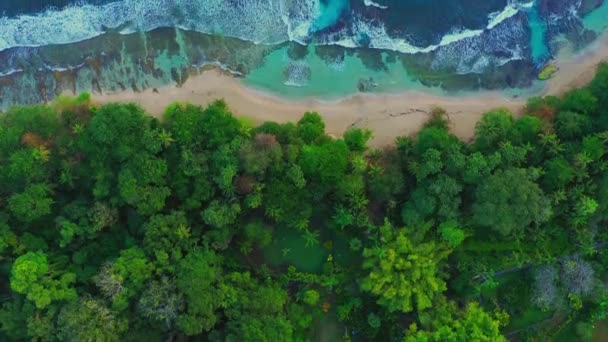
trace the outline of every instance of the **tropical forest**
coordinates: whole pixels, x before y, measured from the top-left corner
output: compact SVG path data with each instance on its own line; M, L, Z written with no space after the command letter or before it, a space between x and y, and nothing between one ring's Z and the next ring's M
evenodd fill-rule
M13 106L0 115L0 339L10 341L454 341L592 341L608 317L608 65L603 64L588 87L572 90L563 95L531 98L522 117L500 108L485 114L477 124L472 141L462 141L449 131L450 119L444 110L436 107L422 130L379 149L368 144L375 132L354 127L339 137L327 134L320 114L305 112L297 123L258 123L231 114L230 104L220 100L205 108L185 103L172 103L159 118L133 103L98 104L86 92L77 97L60 97L45 105Z

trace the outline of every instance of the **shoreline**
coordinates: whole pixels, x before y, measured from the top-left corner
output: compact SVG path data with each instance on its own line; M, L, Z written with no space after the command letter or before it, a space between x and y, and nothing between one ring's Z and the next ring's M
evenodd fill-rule
M391 144L396 137L416 133L428 119L429 112L432 107L441 107L447 110L451 132L461 139L467 141L473 137L476 123L484 113L497 108L505 108L511 110L515 116L521 116L528 98L511 98L498 91L481 91L477 93L458 96L438 95L412 90L396 94L392 93L359 93L348 97L329 101L317 99L288 99L244 85L239 79L228 75L218 70L210 70L189 78L182 86L169 85L140 92L128 91L92 95L95 102L104 103L121 101L138 103L148 112L154 116L161 116L167 106L174 102L187 102L197 105L205 106L215 100L224 99L235 116L241 116L253 119L257 124L265 121L288 122L297 122L306 111L318 111L325 120L327 134L341 136L344 131L351 127L368 128L375 133L370 145L376 147ZM601 35L589 46L574 55L563 50L553 63L560 69L545 85L539 96L552 95L560 95L573 88L583 86L593 79L598 64L608 59L608 32Z

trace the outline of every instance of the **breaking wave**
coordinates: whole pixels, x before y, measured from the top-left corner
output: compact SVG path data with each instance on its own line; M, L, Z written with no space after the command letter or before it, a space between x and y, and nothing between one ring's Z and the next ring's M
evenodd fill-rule
M391 36L382 23L363 19L349 10L348 1L294 0L124 0L97 6L84 4L71 6L61 9L49 9L40 13L0 18L0 50L18 46L36 46L71 43L92 38L109 31L125 34L137 31L148 31L162 27L177 27L188 30L235 37L259 44L275 44L291 41L307 43L313 39L324 44L333 44L349 47L363 46L407 53L429 52L456 42L481 35L486 30L491 30L501 23L517 14L523 7L511 1L503 10L489 15L486 27L474 30L456 28L442 37L438 43L426 46L417 46L404 37ZM338 22L342 16L350 17L341 28L332 32L323 32ZM369 0L364 0L367 7L377 10L387 7Z

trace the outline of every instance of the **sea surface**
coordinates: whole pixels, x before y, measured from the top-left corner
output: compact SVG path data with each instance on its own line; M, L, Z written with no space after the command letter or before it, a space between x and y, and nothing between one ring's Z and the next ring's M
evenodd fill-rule
M284 96L297 98L306 97L333 98L360 92L392 92L407 89L419 89L438 93L472 91L483 89L534 89L538 72L565 43L580 49L608 28L608 1L598 0L245 0L1 0L0 5L0 108L16 103L33 103L49 100L64 90L101 92L128 89L140 90L180 82L210 66L218 67L243 79L246 84Z

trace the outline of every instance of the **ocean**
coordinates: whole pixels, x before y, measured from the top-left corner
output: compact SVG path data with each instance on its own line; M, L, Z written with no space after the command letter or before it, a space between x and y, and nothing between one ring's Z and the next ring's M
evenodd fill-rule
M2 0L0 4L0 108L14 102L38 102L51 98L65 88L72 90L100 91L132 88L136 90L168 83L179 83L201 68L216 65L240 77L249 85L284 96L332 98L359 92L383 92L418 89L434 92L455 92L461 90L524 88L533 86L538 70L554 56L564 36L581 47L607 28L608 2L600 0L222 0Z

